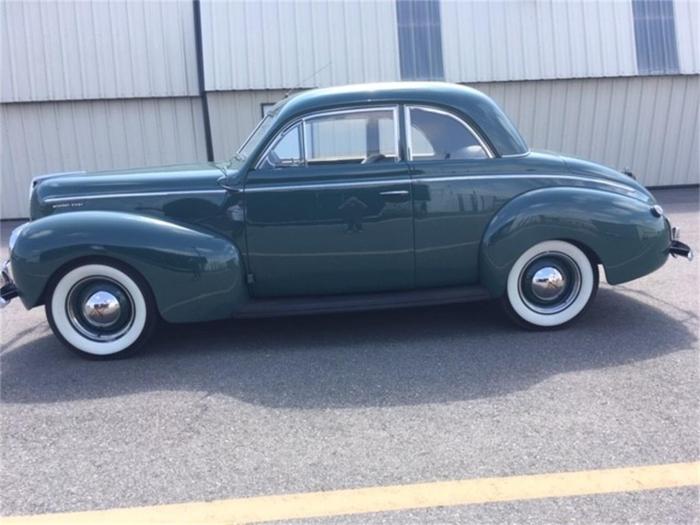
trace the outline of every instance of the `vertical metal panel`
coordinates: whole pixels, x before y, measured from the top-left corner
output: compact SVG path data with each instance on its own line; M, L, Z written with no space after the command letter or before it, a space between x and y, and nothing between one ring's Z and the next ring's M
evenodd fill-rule
M401 76L402 80L444 80L444 72L442 50L440 7L439 0L396 0L399 50Z
M336 85L345 83L395 80L399 79L398 50L395 5L393 1L368 2L360 0L301 0L293 2L276 0L262 2L202 0L202 14L206 86L211 91L226 90L271 89Z
M44 173L74 170L91 170L182 163L206 159L200 102L197 98L113 100L112 101L48 102L44 103L4 104L0 107L0 116L3 122L1 144L2 148L0 217L4 218L28 216L27 189L32 177Z
M662 185L700 184L698 115L700 104L700 76L655 76L647 77L508 82L504 83L480 83L472 85L493 97L513 120L532 148L556 151L598 162L619 169L629 167L643 184L655 186Z
M679 71L673 3L673 0L632 0L638 70L641 74L654 74L675 73Z
M53 2L38 0L0 2L1 61L3 68L0 83L0 98L3 102L192 95L197 94L197 85L192 4L189 0L160 0L144 1L114 0L95 2L76 0Z
M626 1L592 0L575 0L563 2L554 0L528 1L492 0L488 2L477 0L442 0L442 32L446 80L458 82L620 76L636 75L634 30L631 3Z
M262 117L262 105L268 103L274 103L284 98L287 91L281 90L259 91L217 92L208 93L211 116L212 134L214 149L214 156L216 160L225 160L231 158Z
M700 3L696 0L675 0L674 6L676 29L676 35L678 48L679 68L681 73L700 73Z

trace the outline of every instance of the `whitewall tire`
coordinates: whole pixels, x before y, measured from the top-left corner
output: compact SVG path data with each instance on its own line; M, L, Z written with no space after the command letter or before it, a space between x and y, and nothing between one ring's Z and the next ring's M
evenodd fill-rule
M597 267L581 249L571 243L557 240L538 243L527 250L515 261L508 275L506 293L504 300L506 309L518 324L527 328L539 329L560 327L574 320L582 314L595 296L598 287L599 277Z
M91 263L73 267L64 272L53 281L54 285L46 304L47 318L54 333L66 346L84 356L95 358L107 358L122 357L139 348L151 334L157 318L155 306L150 290L141 277L126 267L111 263Z

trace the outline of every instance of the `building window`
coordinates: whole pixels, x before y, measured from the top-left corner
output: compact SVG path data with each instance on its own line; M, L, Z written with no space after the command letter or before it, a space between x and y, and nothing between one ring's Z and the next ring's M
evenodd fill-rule
M401 76L402 80L444 80L440 8L438 0L396 0L399 50Z
M654 74L677 73L679 69L674 14L673 0L632 0L635 34L636 50L638 70L640 74Z

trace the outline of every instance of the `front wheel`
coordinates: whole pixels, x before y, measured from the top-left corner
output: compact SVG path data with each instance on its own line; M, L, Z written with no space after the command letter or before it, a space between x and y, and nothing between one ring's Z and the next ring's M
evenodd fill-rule
M599 282L598 268L581 249L570 243L563 241L545 241L532 246L518 258L509 272L504 302L506 310L518 324L530 329L540 329L560 327L574 320L582 314L595 296Z
M123 357L137 350L150 337L157 320L157 313L150 289L140 276L121 266L101 263L76 266L59 276L46 303L47 318L54 333L66 346L84 356L99 359Z

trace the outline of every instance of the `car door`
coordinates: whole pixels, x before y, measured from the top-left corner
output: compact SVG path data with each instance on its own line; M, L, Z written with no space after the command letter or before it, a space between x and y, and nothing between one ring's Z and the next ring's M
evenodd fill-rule
M404 109L408 161L412 171L414 203L416 260L416 284L419 288L476 284L479 277L478 269L480 244L483 231L496 209L503 201L499 197L498 185L483 179L482 175L493 171L495 159L489 146L461 116L444 109L426 106L406 105Z
M246 223L249 271L252 275L251 292L258 297L339 294L409 289L414 286L413 224L409 168L400 155L398 109L395 105L336 110L311 114L285 127L270 144L247 177L245 185Z

